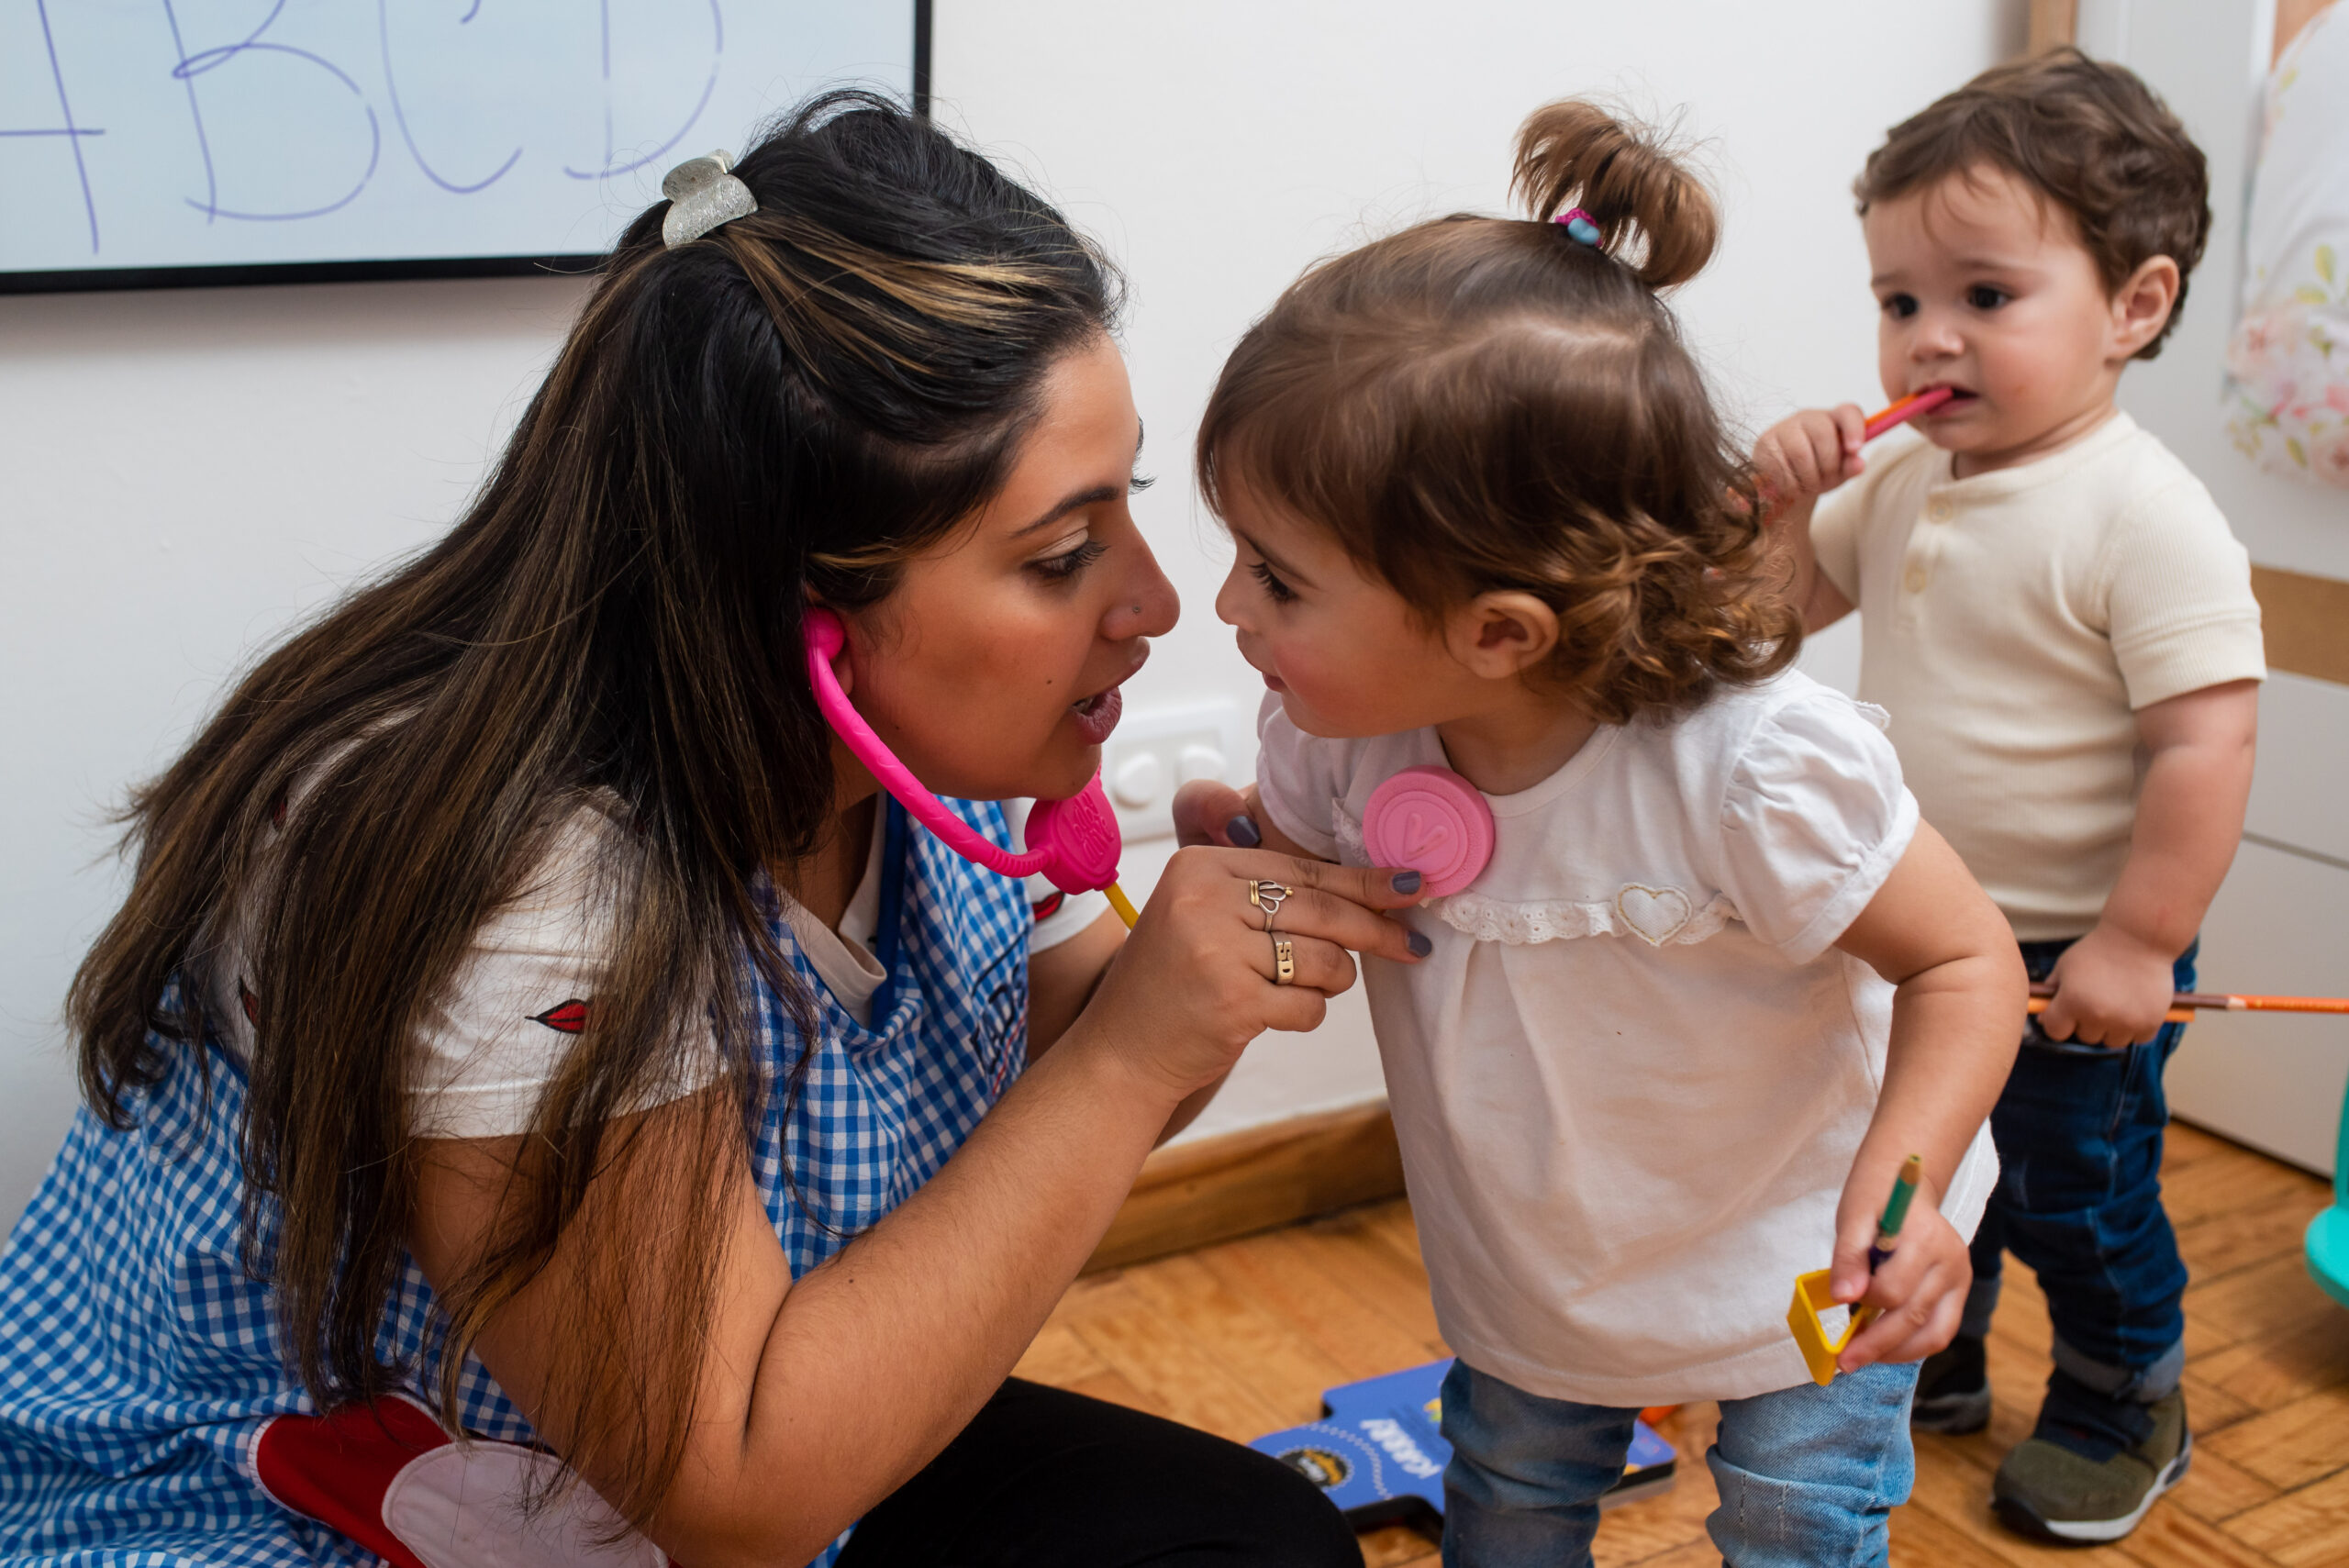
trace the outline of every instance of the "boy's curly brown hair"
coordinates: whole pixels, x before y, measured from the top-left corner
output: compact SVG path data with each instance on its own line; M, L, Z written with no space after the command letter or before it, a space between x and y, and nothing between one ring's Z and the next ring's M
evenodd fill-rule
M1204 495L1219 512L1234 485L1328 529L1349 553L1430 617L1491 590L1530 591L1558 613L1562 636L1550 667L1562 694L1606 723L1690 708L1720 683L1753 684L1784 670L1798 651L1801 628L1769 568L1753 484L1657 291L1692 277L1712 255L1719 224L1706 188L1647 133L1586 102L1566 100L1537 111L1519 132L1514 187L1532 214L1529 221L1464 216L1421 224L1314 267L1286 291L1229 357L1202 419L1195 456ZM1580 243L1553 216L1578 205L1598 226L1599 245Z
M2153 257L2166 255L2176 262L2181 276L2176 300L2160 332L2133 357L2152 360L2180 317L2189 276L2202 255L2211 226L2206 159L2176 117L2135 73L2067 48L1988 70L1890 130L1884 144L1870 155L1853 188L1859 211L1985 167L2006 171L2070 216L2110 295Z

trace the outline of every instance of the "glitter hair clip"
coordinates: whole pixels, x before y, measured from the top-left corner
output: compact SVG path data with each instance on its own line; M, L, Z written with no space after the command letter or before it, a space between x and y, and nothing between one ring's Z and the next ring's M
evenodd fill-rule
M1595 249L1600 248L1602 237L1601 230L1588 213L1578 206L1556 216L1553 221L1564 227L1570 238L1578 242Z
M673 248L699 239L727 222L757 211L757 203L748 185L731 173L731 155L721 149L686 161L671 169L662 181L662 191L672 203L661 228L665 247Z

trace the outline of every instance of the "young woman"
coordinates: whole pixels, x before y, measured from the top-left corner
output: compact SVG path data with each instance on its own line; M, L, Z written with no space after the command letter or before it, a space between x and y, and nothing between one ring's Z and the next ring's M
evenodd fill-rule
M1114 281L1061 215L965 149L879 100L841 95L803 110L707 190L633 223L477 504L445 540L268 655L174 765L132 801L138 877L72 993L87 1106L0 1262L0 1550L14 1561L522 1562L1344 1563L1359 1560L1337 1514L1284 1468L1213 1438L1005 1377L1112 1217L1141 1159L1264 1028L1308 1029L1353 976L1346 948L1410 960L1409 936L1374 912L1410 901L1417 880L1223 850L1178 856L1123 952L1113 919L1038 924L1019 887L965 863L886 804L818 717L801 656L804 611L829 606L849 627L839 678L896 754L983 833L1008 840L1005 799L1073 794L1094 771L1125 681L1177 608L1126 506L1141 431L1110 328ZM1281 986L1249 878L1297 886L1280 913L1296 979Z

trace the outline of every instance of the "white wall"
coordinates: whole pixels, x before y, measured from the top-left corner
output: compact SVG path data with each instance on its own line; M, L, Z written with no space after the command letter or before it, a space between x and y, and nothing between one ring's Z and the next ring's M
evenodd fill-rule
M939 5L935 73L941 117L1028 171L1108 242L1135 282L1129 345L1152 445L1145 466L1168 477L1138 507L1191 611L1131 693L1136 707L1224 695L1253 706L1258 690L1208 608L1224 554L1185 483L1188 434L1221 356L1252 315L1309 259L1413 217L1464 207L1499 209L1513 125L1548 97L1602 88L1664 111L1686 103L1729 208L1726 252L1682 301L1691 331L1740 417L1758 423L1790 406L1873 394L1873 315L1846 186L1884 127L2021 44L2020 0L1958 0L1928 8L1835 0L1767 8L1728 0L1622 7L1573 0L1467 0L1450 6L1203 0L1179 6L1105 6L1065 0ZM0 1226L22 1207L72 1113L71 1075L56 1013L72 966L118 892L100 818L126 784L163 762L240 662L342 583L434 535L453 515L551 354L580 285L552 279L0 299ZM1377 1069L1360 1012L1344 1008L1321 1035L1260 1044L1201 1133L1375 1095ZM1848 632L1821 641L1819 667L1848 680L1854 652Z

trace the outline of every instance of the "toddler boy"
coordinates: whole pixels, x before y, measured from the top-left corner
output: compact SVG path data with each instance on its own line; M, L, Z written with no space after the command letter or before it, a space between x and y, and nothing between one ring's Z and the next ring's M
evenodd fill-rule
M1920 1430L1978 1430L1990 1410L1983 1342L2008 1251L2037 1272L2054 1322L2055 1368L2032 1436L2004 1457L1993 1502L2010 1526L2072 1540L2111 1540L2128 1533L2191 1458L2181 1389L2184 1269L2159 1195L2164 1066L2182 1030L2162 1021L2172 988L2191 988L2196 930L2237 848L2251 777L2263 640L2245 555L2202 484L2114 403L2125 365L2154 355L2173 324L2210 227L2204 158L2166 107L2132 73L2067 50L1988 72L1892 130L1855 184L1880 313L1879 373L1889 396L1947 386L1955 395L1915 424L1925 438L1865 466L1858 407L1801 412L1766 432L1755 452L1809 629L1865 611L1861 695L1891 710L1890 734L1920 805L2008 915L2032 977L2056 988L2020 1055L1990 1124L2004 1171L1973 1245L1975 1281L1959 1339L1924 1366L1913 1421Z

